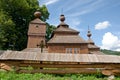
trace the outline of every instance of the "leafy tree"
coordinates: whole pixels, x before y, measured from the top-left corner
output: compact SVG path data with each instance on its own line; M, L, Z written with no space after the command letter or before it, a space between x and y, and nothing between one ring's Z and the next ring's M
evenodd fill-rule
M27 37L28 25L30 21L34 19L34 15L33 15L36 10L39 10L42 14L41 20L46 21L48 19L49 15L49 13L45 5L44 5L40 7L38 1L36 0L0 0L0 48L2 49L6 49L10 48L10 47L12 43L13 48L16 50L21 50L25 48L26 48L27 42Z
M47 27L46 32L46 41L49 41L52 35L52 32L57 28L53 25L49 25L51 24L47 23L46 26Z
M1 43L0 48L8 49L7 48L9 47L6 45L10 45L8 44L13 43L14 45L13 37L14 39L16 37L15 33L14 29L15 31L15 25L9 16L4 13L5 12L0 11L0 45ZM3 47L6 46L5 48ZM11 38L12 36L13 38Z

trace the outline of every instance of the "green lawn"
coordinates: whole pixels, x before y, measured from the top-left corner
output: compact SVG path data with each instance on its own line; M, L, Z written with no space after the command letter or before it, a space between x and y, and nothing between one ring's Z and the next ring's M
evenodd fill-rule
M0 72L0 80L107 80L107 76L101 75L87 75L83 74L85 75L81 74L67 74L63 75L49 74L35 73L37 74L27 74L21 73L23 74L18 74L14 72ZM120 77L115 77L115 80L120 80Z

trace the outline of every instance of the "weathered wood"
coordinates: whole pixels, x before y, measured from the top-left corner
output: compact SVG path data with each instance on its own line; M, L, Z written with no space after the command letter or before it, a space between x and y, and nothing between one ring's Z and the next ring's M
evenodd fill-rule
M60 68L66 68L71 69L69 68L74 68L74 70L80 71L81 74L80 68L84 69L82 70L86 69L89 70L86 68L92 68L91 71L93 68L97 69L101 69L102 70L102 74L107 75L116 74L114 75L119 74L120 74L120 70L117 69L120 69L120 64L114 63L115 64L111 63L112 64L108 63L93 63L95 64L91 63L87 64L89 63L78 64L80 63L75 63L71 64L71 62L69 63L68 61L67 64L63 62L46 62L32 61L32 63L27 62L29 63L26 62L28 61L20 61L16 60L18 61L12 60L7 61L9 60L7 60L3 61L5 60L0 61L3 62L8 65L14 66L16 71L18 71L16 72L20 71L20 67L26 67L30 66L34 68L35 69L37 69L42 68L40 69L45 68L52 68L52 70L49 70L52 71L53 70L53 72L51 72L52 73L57 73L57 72L57 71L54 72L54 69L57 69L57 67L59 71ZM44 72L43 70L41 71L39 72L41 72L45 73ZM74 71L73 71L73 73L78 73ZM33 74L36 70L32 72ZM61 74L61 72L58 72L59 74ZM48 72L49 73L51 73L49 71ZM46 70L45 71L47 74ZM90 73L92 72L87 72ZM72 73L71 71L70 73ZM86 73L85 71L84 73Z
M0 60L25 60L40 61L45 61L60 62L79 62L94 63L120 63L120 56L110 55L103 55L87 54L69 54L53 53L46 53L32 52L12 51L6 51L1 55L0 56Z
M111 70L102 70L102 74L107 75L108 75L108 76L113 74Z
M0 69L3 69L7 71L11 71L12 69L10 65L4 63L0 63Z
M120 68L119 69L115 69L111 71L115 74L113 75L120 75Z
M107 69L108 70L104 69L106 70L102 70L102 74L110 76L111 75L120 75L120 69L109 69L111 70Z
M106 75L115 74L120 74L120 56L106 55L102 55L86 54L70 54L50 53L51 54L45 53L43 54L35 52L25 52L11 51L7 51L9 52L5 52L1 55L0 56L0 63L3 63L16 67L16 71L23 72L28 73L26 72L33 73L39 72L46 73L53 73L57 74L72 73L90 73L90 74L94 73L101 72ZM34 69L32 70L23 70L22 67L27 67L30 66ZM36 69L41 69L39 70L34 70Z
M95 69L72 69L64 70L66 69L60 70L62 69L54 70L45 69L47 70L40 69L42 70L20 70L19 73L46 73L59 74L66 74L73 73L77 73L90 74L94 74L99 73L101 72Z
M42 64L32 63L34 64L30 63L21 63L23 64L19 64L19 66L22 66L20 67L25 66L27 67L28 65L34 67L38 67L51 68L106 68L107 69L106 65L107 66L112 66L112 69L120 68L120 64L68 64L70 63L66 64Z
M18 65L23 62L19 61L13 60L15 61L11 60L13 61L9 60L1 60L0 63L4 63L11 66L20 66Z
M100 63L93 63L95 64L91 63L93 64L87 64L89 63L85 64L70 64L72 63L63 64L65 63L59 64L59 61L57 65L55 62L55 65L53 61L53 63L50 62L46 63L42 63L42 64L39 62L34 63L36 62L33 63L24 63L24 61L1 61L4 63L15 66L19 66L23 67L21 66L25 67L29 66L36 67L40 67L51 68L55 68L53 67L58 68L106 68L107 69L112 68L112 69L116 68L120 68L120 64L114 64Z
M76 73L89 74L98 74L99 73L100 74L101 73L105 75L109 75L107 76L112 75L120 75L120 70L113 70L115 69L111 70L100 69L90 68L81 68L83 69L79 68L75 69L77 68L67 68L67 69L65 68L63 69L64 68L60 69L55 68L53 69L49 68L51 69L47 68L49 69L41 69L27 70L22 70L24 69L19 70L19 73L46 73L59 74L69 74L73 73L71 74Z

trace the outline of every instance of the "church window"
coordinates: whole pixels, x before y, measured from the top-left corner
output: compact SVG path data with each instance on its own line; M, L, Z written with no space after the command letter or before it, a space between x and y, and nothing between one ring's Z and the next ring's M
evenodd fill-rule
M72 48L66 48L66 53L72 53Z
M66 48L66 53L74 53L75 54L80 53L80 48Z

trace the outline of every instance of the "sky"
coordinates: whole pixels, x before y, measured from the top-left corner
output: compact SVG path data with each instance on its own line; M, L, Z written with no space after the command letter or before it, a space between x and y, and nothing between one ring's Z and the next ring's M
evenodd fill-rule
M39 6L46 5L50 14L49 19L47 21L49 24L57 26L60 22L59 18L61 14L64 14L66 19L65 22L66 23L70 26L69 27L74 29L78 31L80 31L80 33L79 35L86 40L88 39L87 35L88 27L88 25L90 30L91 30L92 35L91 37L92 39L95 43L98 46L102 49L114 50L115 51L120 51L120 0L39 0Z

